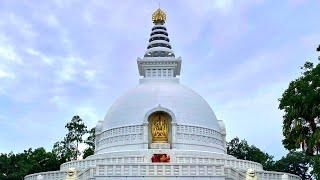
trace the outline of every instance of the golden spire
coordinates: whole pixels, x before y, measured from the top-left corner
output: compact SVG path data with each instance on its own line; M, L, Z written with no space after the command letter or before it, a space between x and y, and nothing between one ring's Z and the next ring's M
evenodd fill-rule
M164 11L162 11L159 7L152 15L152 20L154 24L164 24L166 20L166 15Z

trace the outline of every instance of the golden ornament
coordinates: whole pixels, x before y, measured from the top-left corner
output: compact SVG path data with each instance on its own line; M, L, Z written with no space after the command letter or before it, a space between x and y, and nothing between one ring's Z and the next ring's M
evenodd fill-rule
M166 20L166 15L164 11L163 11L159 8L153 13L152 18L152 20L154 24L164 24Z

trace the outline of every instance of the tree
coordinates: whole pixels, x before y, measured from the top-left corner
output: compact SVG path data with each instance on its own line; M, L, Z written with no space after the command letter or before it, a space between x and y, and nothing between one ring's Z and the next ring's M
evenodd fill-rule
M80 143L84 142L83 141L83 135L87 133L87 128L82 120L79 116L74 116L71 121L72 122L67 123L67 125L65 126L68 130L67 136L66 137L68 141L72 143L73 142L75 143L76 149L75 155L74 159L78 159L77 158L80 153L78 148Z
M89 135L85 141L84 142L89 146L84 150L83 155L83 159L84 159L89 156L94 154L95 146L95 128L92 128L89 132L88 130Z
M293 174L300 176L303 180L307 179L311 179L311 174L310 176L309 169L311 165L310 162L311 158L308 156L303 152L290 151L285 157L283 157L274 163L273 168L272 170L281 172L285 172Z
M311 156L311 161L312 169L311 173L315 178L316 179L320 179L320 155L316 155L312 157ZM319 47L320 49L320 46Z
M273 156L271 156L268 154L263 152L258 148L252 145L251 146L249 145L248 144L246 140L242 140L240 141L238 137L237 137L228 142L227 145L227 153L230 155L234 156L239 159L247 160L257 162L263 165L263 166L265 170L269 170L273 169L273 165L274 161L273 160Z
M7 180L14 180L23 179L24 176L28 174L46 171L49 171L58 170L60 166L60 162L55 154L48 152L43 148L38 148L33 151L30 147L30 149L26 150L22 153L14 154L15 153L4 154L0 154L0 179Z
M263 165L264 170L282 172L284 172L298 175L303 179L311 179L311 174L315 177L320 177L320 156L316 159L312 160L309 156L304 153L306 152L297 152L293 151L289 152L286 156L282 157L280 160L276 161L273 160L273 156L270 156L269 154L262 151L258 148L253 145L248 145L247 140L241 140L237 137L227 143L227 154L234 156L239 159L247 160L257 162ZM311 173L308 171L311 169L313 169Z
M83 135L87 133L87 128L84 123L80 117L76 115L77 116L74 116L70 122L65 125L65 126L68 130L67 134L66 135L63 140L55 143L52 151L60 158L61 162L61 163L72 160L76 160L78 157L80 153L79 148L79 144L83 142Z
M47 171L58 170L60 167L60 162L58 158L54 153L50 152L45 152L47 151L43 148L37 148L32 152L28 158L32 160L32 164L33 166L30 171L31 171L30 173L42 172Z
M304 72L302 74L299 78L291 82L288 87L285 91L280 99L279 109L284 110L283 123L283 132L284 138L282 142L285 148L289 150L295 150L300 148L304 151L309 155L319 154L320 150L320 64L314 67L313 63L307 61L302 68ZM320 51L320 45L318 49Z
M64 140L57 142L54 145L52 151L59 159L61 163L62 163L69 161L74 160L76 159L78 150L74 144L66 137L65 136Z

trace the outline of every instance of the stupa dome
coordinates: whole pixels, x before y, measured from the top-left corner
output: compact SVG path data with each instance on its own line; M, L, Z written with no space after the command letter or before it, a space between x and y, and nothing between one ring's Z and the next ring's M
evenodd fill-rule
M103 131L107 129L124 126L142 124L146 119L148 112L159 107L171 111L177 124L196 126L209 128L220 132L219 123L214 113L207 102L199 95L190 89L178 83L165 80L160 80L156 81L152 81L140 84L140 85L130 90L124 95L114 102L104 119L103 127Z

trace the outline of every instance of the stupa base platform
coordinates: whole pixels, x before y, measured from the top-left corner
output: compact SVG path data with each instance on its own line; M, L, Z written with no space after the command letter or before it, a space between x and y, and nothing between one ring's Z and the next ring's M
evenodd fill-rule
M229 155L202 151L186 151L170 149L165 150L161 150L147 149L149 150L113 152L93 155L83 160L73 161L62 164L59 171L48 172L32 174L25 177L25 180L37 180L41 178L44 180L65 180L67 176L67 172L71 169L76 169L77 172L74 180L120 180L124 179L137 180L146 179L150 180L157 179L162 179L169 180L173 179L186 180L196 179L211 180L246 180L246 169L254 169L259 180L267 180L271 179L276 180L299 180L300 178L294 175L276 172L263 171L261 164L254 162L237 159ZM155 154L165 154L170 156L170 162L152 162L152 158Z

